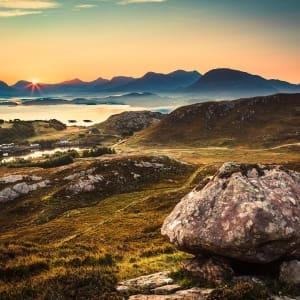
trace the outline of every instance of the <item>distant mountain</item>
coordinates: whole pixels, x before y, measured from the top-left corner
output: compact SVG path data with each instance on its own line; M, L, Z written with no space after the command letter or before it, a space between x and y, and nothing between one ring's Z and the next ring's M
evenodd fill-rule
M269 147L292 143L300 143L300 94L278 94L276 95L251 98L232 101L209 102L191 105L178 108L156 125L141 132L128 141L128 145L142 145L166 147L185 147L189 146L194 147L244 146L249 147Z
M5 82L1 81L0 82L0 97L12 96L17 93L15 89L7 85Z
M22 80L10 87L2 81L0 85L0 96L27 96L31 95L38 96L73 95L75 94L112 93L152 92L153 93L168 92L191 93L209 98L233 98L250 96L267 95L283 92L290 93L300 92L300 85L293 84L283 81L273 79L269 80L259 76L236 70L222 68L211 70L202 76L196 71L190 71L179 70L166 74L149 72L140 78L135 78L123 76L119 76L115 77L110 80L100 77L94 81L86 82L79 79L78 78L54 84L40 83L35 86L30 82Z
M300 91L300 85L294 84L289 83L289 82L279 80L271 79L273 80L269 80L269 82L273 87L281 92L285 92L289 93L298 92Z
M60 105L64 104L87 105L96 105L111 104L122 105L124 104L136 106L143 104L143 106L147 106L147 103L164 104L167 99L169 98L165 97L161 97L155 94L151 93L129 93L121 95L92 98L76 98L71 100L67 100L62 98L50 97L43 97L37 98L21 99L21 104L26 106L35 105ZM0 103L1 105L6 105L11 104L7 101L3 101L3 104ZM15 105L17 104L13 102Z
M100 82L93 87L92 90L93 92L109 90L114 90L112 89L118 88L124 85L126 85L135 80L135 79L131 77L119 76L111 79L110 81L108 80Z
M244 96L267 95L276 93L280 90L273 84L267 80L262 77L244 72L236 70L228 69L215 69L210 71L205 74L195 83L186 89L188 91L193 92L197 92L203 94L211 96L224 96L222 97L230 96Z
M126 85L120 86L118 90L125 91L137 92L146 91L150 92L169 91L173 91L177 89L185 87L190 85L197 81L201 76L197 71L188 72L183 70L179 70L168 74L164 74L151 72L146 73L144 76L131 82Z
M29 86L33 85L32 84L31 82L23 80L21 80L19 81L13 85L11 87L15 89L22 90L29 88Z

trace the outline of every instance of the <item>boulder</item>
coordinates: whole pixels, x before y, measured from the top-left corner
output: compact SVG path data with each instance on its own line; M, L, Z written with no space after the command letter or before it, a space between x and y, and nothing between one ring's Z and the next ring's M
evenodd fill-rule
M300 288L300 261L296 260L294 260L287 262L283 262L281 266L280 267L280 278L279 276L280 281L288 284L291 285L299 286Z
M215 284L221 284L221 283L232 279L234 273L229 263L225 259L214 257L208 258L202 257L198 257L193 259L187 259L181 262L181 267L188 272L194 277L198 278L201 281L209 282Z
M164 222L161 232L166 237L181 250L198 255L203 254L213 254L253 263L267 263L282 258L300 257L300 173L288 170L280 166L269 166L234 163L225 163L204 188L196 188L183 198Z

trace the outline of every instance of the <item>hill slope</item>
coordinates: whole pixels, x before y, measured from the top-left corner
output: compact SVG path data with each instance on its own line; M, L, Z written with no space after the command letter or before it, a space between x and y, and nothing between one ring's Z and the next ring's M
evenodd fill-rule
M300 142L300 94L278 94L270 96L245 99L241 99L233 101L209 102L187 106L179 108L170 114L158 124L141 132L127 142L127 144L171 146L236 146L259 147L270 147L284 144Z
M105 132L105 133L116 134L123 136L129 136L158 122L165 116L159 112L143 111L125 112L118 114L110 116L106 121L94 126L98 129Z

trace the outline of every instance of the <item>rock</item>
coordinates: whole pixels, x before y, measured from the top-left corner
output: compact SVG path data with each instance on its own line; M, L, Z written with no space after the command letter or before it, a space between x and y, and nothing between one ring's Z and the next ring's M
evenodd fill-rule
M104 177L100 175L88 175L86 179L80 179L69 187L69 191L70 191L75 194L83 193L87 192L91 192L95 190L95 184L96 184L103 181L104 179Z
M22 195L25 195L40 188L45 188L51 182L48 180L44 180L44 181L33 183L35 184L29 184L25 182L18 183L11 187L6 188L0 191L0 203L2 202L6 202L11 201L17 198Z
M185 270L189 272L193 276L197 278L201 281L209 282L215 284L219 284L225 281L232 279L234 273L229 263L225 259L213 257L209 258L201 257L191 259L187 259L181 262L181 267Z
M181 250L198 255L204 253L219 255L247 262L258 263L268 263L280 258L295 257L300 257L300 174L294 171L290 171L278 166L264 166L233 163L225 163L211 181L201 190L195 189L183 198L164 222L161 232L166 237Z
M118 286L117 287L117 291L122 292L120 291L124 291L127 293L132 290L143 292L145 291L149 291L156 288L166 285L173 284L174 280L173 279L169 277L169 272L158 272L160 273L156 273L149 275L143 276L125 281L120 282Z
M214 289L205 288L201 288L193 287L195 288L190 288L192 289L178 291L176 294L179 295L181 295L185 297L204 297L204 298L211 294L213 290ZM196 298L198 299L200 298Z
M92 175L95 171L97 169L93 168L89 168L91 169L81 171L70 175L64 178L64 180L71 181L75 179L81 178L82 177L86 175Z
M3 184L15 183L24 180L39 181L43 178L35 175L32 176L17 174L14 175L8 175L0 178L0 183Z
M153 294L162 295L168 295L173 293L181 289L181 286L176 284L169 284L171 285L166 285L159 287L156 288L151 290L151 291Z
M295 285L300 287L300 261L296 260L292 260L294 261L285 262L284 261L280 267L280 275L279 277L280 281L291 285Z
M15 175L10 175L0 178L0 183L8 184L9 183L14 183L20 181L22 181L25 177L26 179L26 175L23 175L17 174Z
M6 202L11 201L17 198L18 196L19 198L19 194L11 188L6 188L0 191L0 203L2 202Z

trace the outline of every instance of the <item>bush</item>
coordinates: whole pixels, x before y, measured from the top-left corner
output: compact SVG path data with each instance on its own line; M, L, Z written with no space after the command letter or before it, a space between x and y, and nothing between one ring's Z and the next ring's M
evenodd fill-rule
M91 157L96 157L101 156L107 154L114 154L116 153L114 149L106 147L96 147L88 150L84 150L82 154L83 159L84 158Z
M50 159L43 162L35 163L35 166L38 167L47 168L51 168L65 165L73 163L73 158L72 154L66 153L68 154L62 154L62 155L51 158Z
M5 163L1 165L12 168L25 167L33 167L50 168L57 167L70 164L74 162L74 158L79 157L79 155L77 151L73 150L69 150L68 152L60 152L56 153L53 155L48 157L47 160L34 162L30 160L21 159L17 159L16 161L9 163Z

